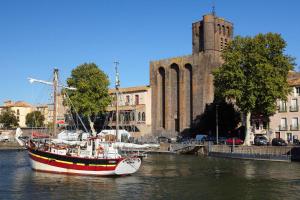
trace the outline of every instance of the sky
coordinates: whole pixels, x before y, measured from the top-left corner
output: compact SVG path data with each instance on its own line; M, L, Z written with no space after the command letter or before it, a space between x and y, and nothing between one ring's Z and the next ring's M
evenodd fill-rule
M25 0L0 0L0 105L6 100L18 101L22 100L34 104L44 103L50 100L49 94L50 90L49 86L34 84L30 84L26 78L31 77L46 80L51 80L53 69L58 67L60 74L60 79L63 84L75 67L86 62L94 62L108 75L111 82L111 88L114 84L114 61L119 60L121 87L149 85L149 61L191 54L192 50L192 36L191 31L192 23L201 20L203 15L210 13L212 9L213 0ZM216 15L234 23L234 35L253 36L259 33L275 32L280 33L287 43L286 53L296 58L297 69L300 63L300 27L299 23L300 15L300 1L296 0L253 0L249 1L233 0L214 0Z

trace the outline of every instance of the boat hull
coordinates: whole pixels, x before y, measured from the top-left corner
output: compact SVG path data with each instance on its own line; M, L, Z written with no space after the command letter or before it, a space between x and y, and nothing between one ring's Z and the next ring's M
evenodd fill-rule
M29 153L30 161L32 169L38 171L54 173L70 174L79 175L104 176L122 175L126 175L134 173L138 170L141 164L141 159L136 157L127 158L109 159L93 159L74 157L54 154L47 152L32 149L28 149Z

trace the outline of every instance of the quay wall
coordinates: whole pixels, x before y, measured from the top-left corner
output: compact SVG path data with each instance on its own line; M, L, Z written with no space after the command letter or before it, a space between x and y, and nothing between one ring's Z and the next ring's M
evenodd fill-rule
M234 146L236 147L225 145L213 145L208 147L208 155L210 156L225 157L235 158L246 159L263 160L286 161L300 161L300 147L298 146L282 146L284 147L278 146Z

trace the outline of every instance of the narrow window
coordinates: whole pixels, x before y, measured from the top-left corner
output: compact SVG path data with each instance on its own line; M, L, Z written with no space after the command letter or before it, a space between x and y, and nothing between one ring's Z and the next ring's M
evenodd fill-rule
M139 95L135 95L135 105L139 105Z
M130 105L130 96L128 94L126 97L126 105Z
M141 113L139 111L138 116L138 121L141 121Z
M142 121L145 121L145 112L143 112L142 115Z
M292 118L291 130L298 130L298 117L293 117L295 118Z
M287 119L285 118L281 118L280 125L280 130L287 130Z
M296 87L296 92L299 97L300 95L300 87Z
M297 112L298 110L298 106L297 99L292 99L291 102L290 111L293 112Z
M279 106L279 112L286 112L287 110L286 105L286 101L282 100L281 99Z
M227 36L230 37L231 37L230 29L227 25Z
M220 35L221 33L221 28L220 24L218 24L218 29Z
M226 35L225 26L224 25L222 26L223 34L225 37Z

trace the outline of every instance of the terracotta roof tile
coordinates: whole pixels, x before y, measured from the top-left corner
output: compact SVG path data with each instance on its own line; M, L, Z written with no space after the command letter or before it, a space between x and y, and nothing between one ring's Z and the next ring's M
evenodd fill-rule
M300 86L300 74L299 72L291 71L290 71L288 75L288 84L291 86Z
M149 87L151 86L137 86L135 87L119 88L119 91L123 93L135 92L146 91L151 88ZM116 92L116 90L114 89L109 89L109 94L112 94Z

